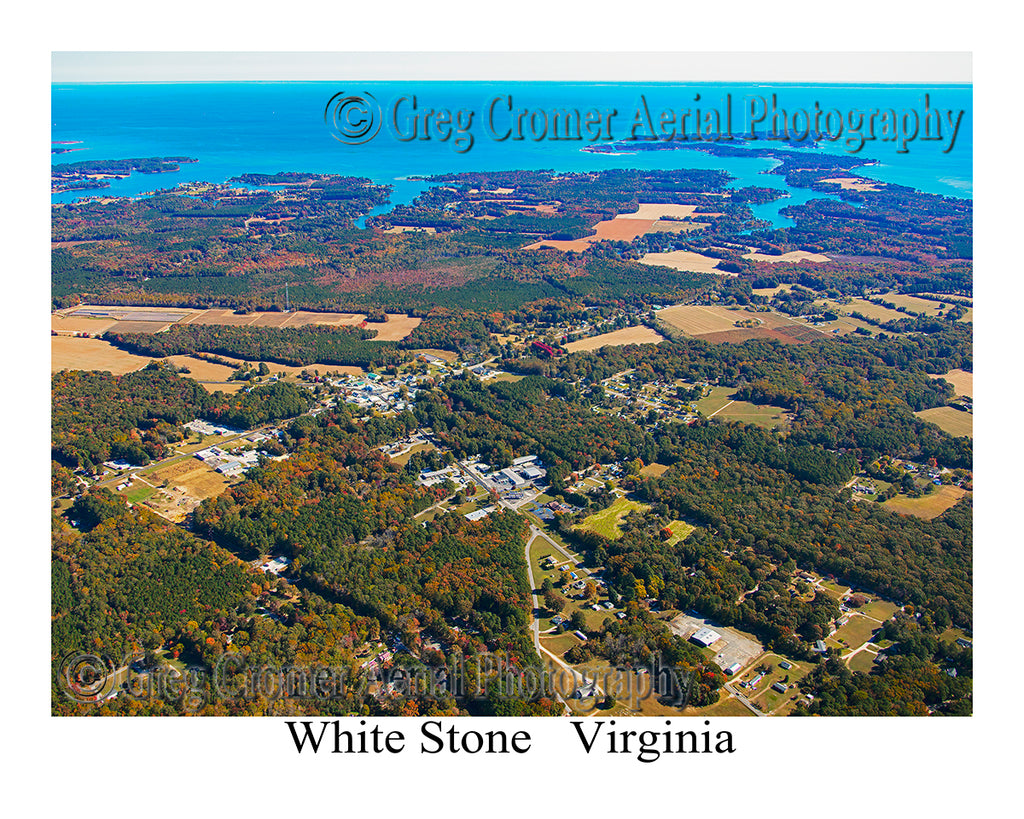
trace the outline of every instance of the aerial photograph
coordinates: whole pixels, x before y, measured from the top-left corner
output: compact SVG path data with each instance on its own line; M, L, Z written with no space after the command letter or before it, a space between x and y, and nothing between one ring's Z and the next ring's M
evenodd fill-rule
M119 65L116 53L53 52L50 92L51 715L57 716L496 717L652 717L684 727L713 717L966 716L973 715L973 87L968 83L717 82L295 80L85 79L92 64Z

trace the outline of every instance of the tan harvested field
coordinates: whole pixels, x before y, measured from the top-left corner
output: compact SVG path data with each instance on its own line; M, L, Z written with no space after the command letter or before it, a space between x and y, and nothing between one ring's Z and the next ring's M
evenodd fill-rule
M553 240L545 239L531 244L523 248L529 250L550 247L567 252L581 252L585 250L591 245L602 240L613 240L630 241L650 231L655 223L656 219L623 218L618 217L598 222L594 227L595 235L573 240Z
M232 382L199 382L207 391L212 393L218 391L230 394L240 391L243 387L247 386L245 382L237 381Z
M760 253L748 253L743 255L743 258L760 262L773 263L794 263L803 261L822 262L830 261L829 257L824 255L805 251L791 251L780 255L771 255Z
M742 309L730 309L724 306L712 305L678 305L658 311L657 316L668 324L692 335L698 335L735 329L737 320L756 319L761 327L773 329L794 326L804 328L804 326L783 315L772 312L753 313Z
M959 500L968 493L963 488L952 486L939 486L933 493L916 498L910 498L903 496L898 496L884 502L883 506L899 514L910 515L929 520L938 516L954 505Z
M913 311L919 313L924 313L929 316L936 316L940 311L940 302L937 302L908 295L900 294L887 294L881 297L886 301ZM946 308L950 306L947 303Z
M652 463L644 466L640 471L639 474L645 477L659 477L669 470L670 466L656 463Z
M202 382L225 382L233 372L234 368L186 355L167 356L164 360L172 363L177 367L187 367L191 372L183 374Z
M654 223L650 232L661 233L680 233L698 231L706 227L708 223L688 221L675 221L659 220Z
M361 313L317 312L299 310L292 312L258 312L239 314L227 309L193 310L135 307L116 307L90 306L53 314L50 320L54 330L101 332L110 329L116 332L158 332L175 323L206 325L276 327L301 327L313 324L344 326L366 324L367 328L379 332L375 340L394 341L403 339L421 323L421 319L403 314L387 314L387 321L382 323L366 322L367 315ZM93 318L81 314L85 312L105 312L110 314L101 318Z
M714 269L720 260L690 251L674 251L655 253L647 253L639 261L644 264L665 266L682 271L706 273L712 273L716 275L735 276L736 274Z
M678 305L661 310L656 313L657 317L665 323L690 335L699 335L707 333L734 329L736 321L750 314L740 311L733 312L717 306L683 305Z
M384 231L386 233L393 234L411 232L416 232L432 234L436 233L436 228L427 226L426 227L418 226L395 226Z
M108 342L91 338L78 338L67 336L51 336L51 372L62 370L97 370L106 371L116 374L123 374L141 369L154 359L134 355L114 347Z
M365 326L370 330L376 330L377 334L374 339L378 341L398 341L405 338L416 329L423 320L418 317L413 317L403 314L388 314L386 323L367 322Z
M307 366L292 366L270 361L265 362L273 375L283 372L285 376L296 376L305 371L311 374L325 374L329 372L339 372L343 374L361 375L366 372L358 366L316 364ZM219 355L218 357L223 359L235 366L245 363L258 368L260 361L246 361L234 357Z
M873 183L861 179L846 177L836 178L822 179L821 182L838 184L843 190L852 190L861 192L878 191L882 189L879 185L884 186L884 183Z
M944 406L916 412L916 416L936 425L954 437L968 437L973 438L973 414L950 407Z
M410 351L414 354L421 354L430 355L444 360L449 363L456 361L458 357L456 353L451 351L429 348L423 348Z
M622 346L630 344L656 344L665 340L661 335L649 327L643 325L630 327L568 343L564 346L570 353L580 351L589 351L608 346Z
M656 220L668 217L675 219L685 219L692 216L697 206L691 205L647 203L639 203L638 212L619 214L615 219L641 219Z
M942 378L954 386L956 396L967 396L973 398L973 373L958 369L954 369L941 376L937 375L929 376L934 379Z
M54 313L51 317L51 330L65 335L82 332L99 335L104 332L117 322L113 318L94 318L82 316L62 316Z
M973 323L973 308L969 308L964 316L961 317L958 321L966 323Z
M164 331L170 327L172 323L163 323L148 321L140 321L127 320L116 322L107 329L114 333L155 333Z
M764 297L771 298L781 292L789 291L793 285L787 283L785 284L781 284L771 288L755 288L751 291L756 295Z
M284 326L296 317L297 313L273 312L267 313L257 313L254 320L250 326L279 328Z
M883 322L908 318L906 315L885 307L874 304L864 299L858 297L854 297L849 304L839 306L845 312L858 312L873 320ZM888 295L881 298L888 300Z

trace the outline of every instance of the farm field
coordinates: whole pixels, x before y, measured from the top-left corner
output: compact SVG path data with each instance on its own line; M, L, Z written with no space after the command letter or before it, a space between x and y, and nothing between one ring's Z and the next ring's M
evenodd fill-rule
M929 316L934 316L940 313L939 302L923 299L908 295L902 294L887 294L881 297L886 301L918 313L924 313Z
M792 263L804 261L821 262L825 262L830 261L830 258L824 255L810 252L797 250L784 253L780 255L772 255L755 252L744 254L742 258L759 262L764 262L773 264L778 263Z
M878 191L882 189L878 185L884 186L884 183L872 182L867 180L849 177L838 177L836 178L821 179L820 182L838 184L843 190L852 190L861 192Z
M735 329L736 321L756 315L742 310L729 310L725 307L692 305L678 305L660 310L656 314L657 318L669 325L690 335L698 336L702 334Z
M620 522L630 511L646 511L650 507L625 498L618 498L607 508L584 519L579 528L589 529L611 540L617 539L622 533L619 527Z
M963 488L952 486L939 486L933 493L916 498L897 496L883 503L884 507L899 514L912 515L924 519L929 520L938 516L954 505L958 500L968 493Z
M68 336L51 336L51 372L57 372L64 369L75 370L96 370L105 371L120 375L142 369L149 364L152 358L137 356L114 347L109 342L91 338L79 338Z
M639 261L643 264L655 266L663 266L682 271L704 273L711 273L724 276L733 276L737 274L715 269L719 259L688 251L671 251L645 254Z
M860 297L854 297L849 304L837 306L845 312L857 312L875 321L884 322L908 318L906 315L885 307L874 304ZM890 295L883 295L882 300L890 300Z
M51 330L60 334L69 335L82 332L97 335L102 334L117 321L109 318L82 316L65 316L54 313L51 317Z
M639 474L645 477L659 477L669 470L670 466L656 463L652 463L644 466L640 471Z
M949 407L943 406L916 412L916 416L937 425L946 432L955 437L973 437L973 414Z
M622 346L630 344L659 344L665 339L654 330L644 325L639 326L629 327L568 343L564 346L570 353L574 352L595 350L606 346Z
M180 368L187 367L191 372L182 374L201 382L224 382L236 371L230 367L187 355L176 355L167 357L163 360L171 363Z
M930 375L931 378L942 378L954 386L956 395L963 396L973 397L973 373L958 369L954 369L943 375Z
M354 313L298 311L290 312L257 312L238 314L231 310L221 309L195 310L148 307L90 306L55 312L51 317L52 329L62 332L103 332L109 329L116 332L159 332L176 323L183 324L296 328L313 324L335 326L365 325L368 329L377 331L376 341L397 341L405 338L421 323L421 319L403 314L387 314L387 322L366 322L366 314Z

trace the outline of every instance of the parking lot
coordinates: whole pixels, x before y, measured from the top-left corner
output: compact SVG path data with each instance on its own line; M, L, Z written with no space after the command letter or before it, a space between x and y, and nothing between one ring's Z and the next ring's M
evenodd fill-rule
M687 640L700 629L706 627L719 634L722 638L710 646L710 650L714 652L713 660L720 668L725 669L737 662L744 667L763 652L763 646L755 640L745 636L730 628L718 625L712 621L689 614L679 614L668 623L671 631Z

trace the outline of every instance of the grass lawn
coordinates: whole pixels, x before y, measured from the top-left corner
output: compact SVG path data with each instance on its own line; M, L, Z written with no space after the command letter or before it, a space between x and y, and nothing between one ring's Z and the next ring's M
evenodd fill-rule
M540 568L540 564L543 557L549 555L557 562L561 562L563 558L549 543L542 538L538 537L531 543L529 554L535 581L539 590L546 578L550 578L555 584L560 576L558 569L546 570Z
M735 401L724 408L714 417L731 420L735 420L769 429L787 425L788 421L785 409L768 405L757 405L743 401Z
M865 642L871 639L872 634L879 626L873 621L863 617L851 616L849 622L844 625L832 636L835 640L840 641L852 649L859 647Z
M843 596L848 589L846 586L840 586L830 581L823 580L819 585L820 589L830 596L838 600Z
M665 542L670 545L673 545L688 537L694 531L696 527L684 521L674 520L667 526L674 534Z
M133 503L139 503L143 502L153 495L156 490L152 487L146 484L141 483L137 483L123 492L123 496L129 501Z
M734 697L730 697L727 693L723 691L718 702L712 705L702 709L691 709L695 715L706 716L721 716L725 717L740 716L747 716L751 717L756 716L744 704ZM687 708L687 713L691 710Z
M865 650L858 653L847 661L848 667L853 671L860 671L865 673L869 673L874 663L876 655Z
M717 412L727 405L731 399L728 397L737 391L735 387L711 387L708 395L695 402L695 406L702 415L708 417Z
M571 648L582 643L570 631L563 634L551 636L542 636L540 639L541 645L550 652L560 657Z
M414 453L421 452L428 452L437 448L431 443L416 444L406 452L398 456L392 458L392 461L397 464L403 466L407 465Z
M609 507L584 519L579 528L589 529L611 540L619 538L622 534L618 524L630 511L647 511L650 507L628 499L619 497Z
M861 607L857 611L875 619L883 622L891 617L899 609L895 604L881 600L876 600L866 605Z

